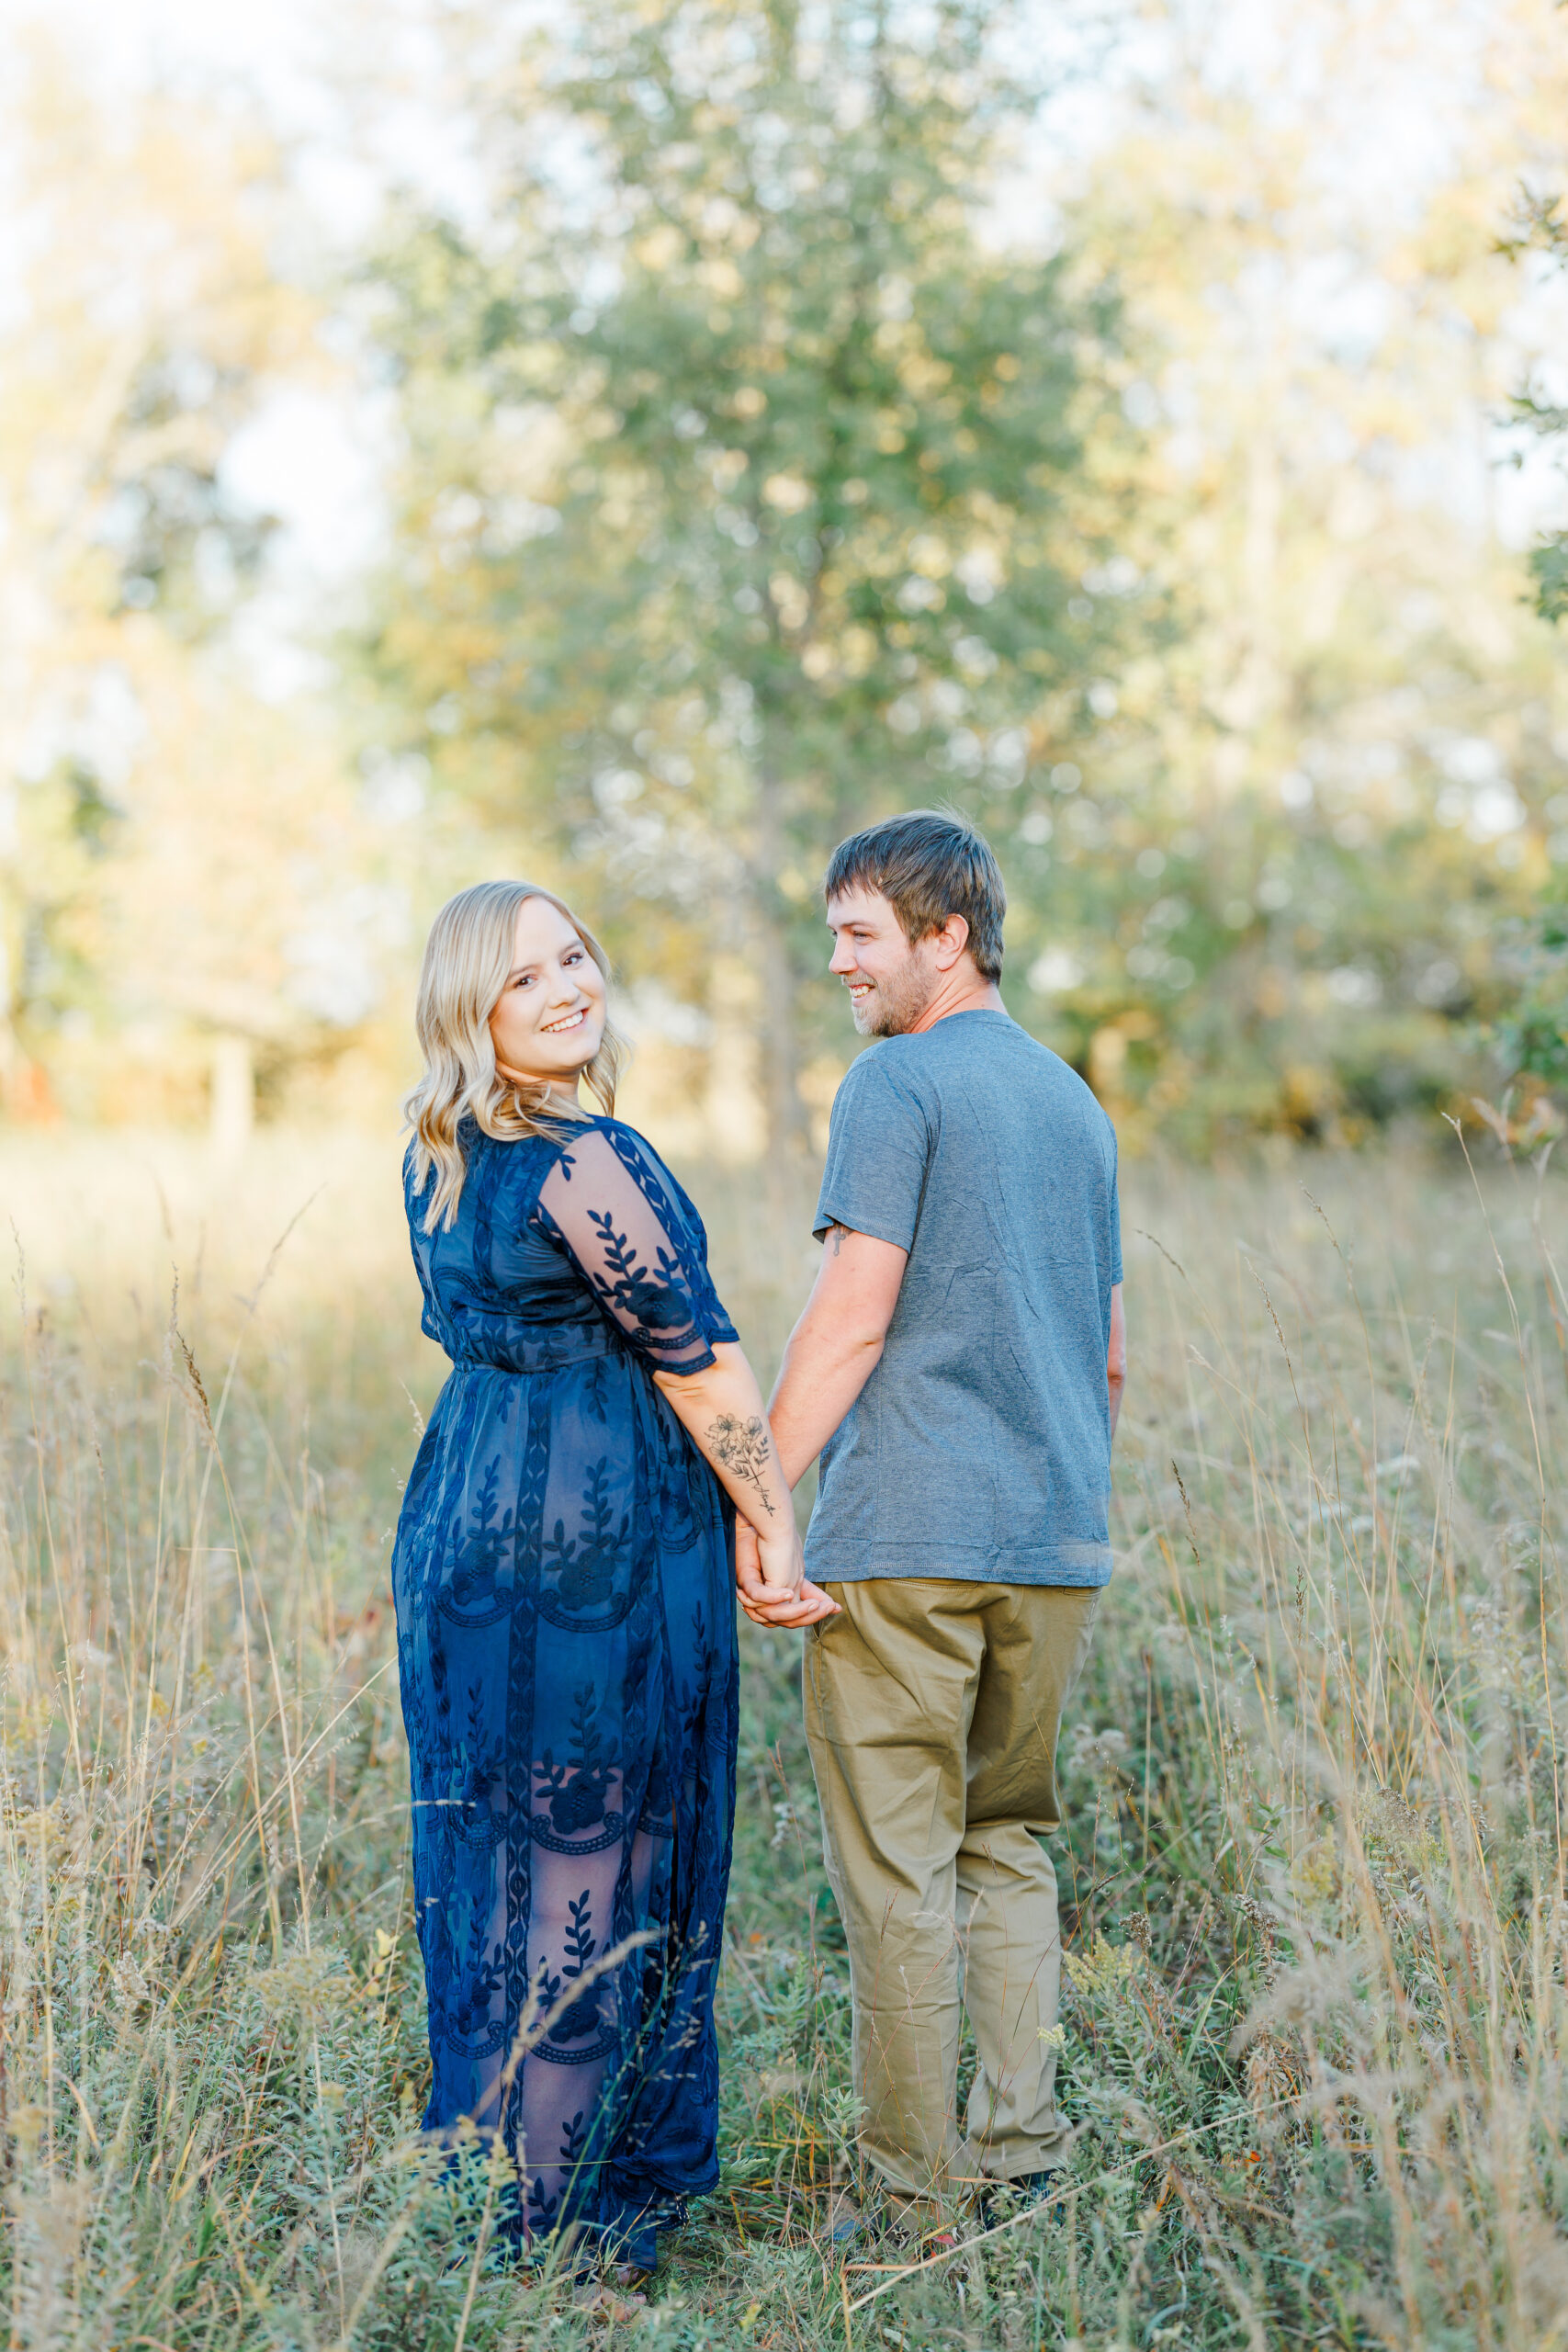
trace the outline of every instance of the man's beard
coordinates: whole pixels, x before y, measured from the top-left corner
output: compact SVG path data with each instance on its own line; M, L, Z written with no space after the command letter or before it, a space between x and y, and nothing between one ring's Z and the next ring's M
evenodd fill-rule
M852 997L852 1012L858 1034L876 1037L906 1034L913 1029L931 1001L937 983L913 951L897 970L874 984L870 994L858 1004Z

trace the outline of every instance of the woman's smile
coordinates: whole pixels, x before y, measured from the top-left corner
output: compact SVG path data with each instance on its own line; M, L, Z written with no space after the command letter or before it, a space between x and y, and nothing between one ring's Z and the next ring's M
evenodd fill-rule
M591 1064L602 1043L607 1008L604 978L573 922L549 899L536 894L521 903L515 922L512 968L489 1020L498 1069L507 1076L570 1094L581 1071Z

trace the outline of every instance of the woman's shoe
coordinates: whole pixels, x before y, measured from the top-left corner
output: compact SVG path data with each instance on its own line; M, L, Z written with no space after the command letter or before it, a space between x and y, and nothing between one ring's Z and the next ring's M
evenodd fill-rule
M888 2191L884 2200L884 2225L889 2236L920 2260L955 2249L962 2236L952 2210L934 2199Z

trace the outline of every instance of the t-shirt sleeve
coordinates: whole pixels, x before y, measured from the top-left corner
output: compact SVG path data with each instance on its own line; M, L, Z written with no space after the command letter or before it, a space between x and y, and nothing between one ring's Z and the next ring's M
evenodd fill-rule
M1113 1131L1110 1142L1110 1173L1109 1204L1111 1238L1111 1286L1121 1283L1123 1278L1118 1183L1119 1148Z
M651 1148L633 1130L617 1125L592 1128L564 1149L539 1189L537 1215L547 1235L571 1258L604 1312L651 1369L688 1374L714 1363L714 1343L735 1341L738 1336L716 1293L705 1263L705 1237L694 1210Z
M919 1102L874 1051L853 1065L840 1088L831 1114L828 1156L813 1228L818 1238L835 1224L909 1250L913 1243L931 1149L929 1124Z

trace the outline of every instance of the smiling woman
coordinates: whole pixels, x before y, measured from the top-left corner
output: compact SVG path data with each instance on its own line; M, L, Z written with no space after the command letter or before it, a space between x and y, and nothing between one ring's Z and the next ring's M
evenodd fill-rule
M556 1132L561 1120L581 1117L580 1080L606 1113L612 1113L626 1048L607 1015L608 959L593 936L552 893L525 882L495 881L461 891L439 911L427 940L416 1010L416 1026L427 1069L403 1106L415 1136L412 1148L423 1190L435 1176L423 1218L427 1229L454 1221L466 1163L457 1135L465 1118L496 1141Z
M716 2180L716 2059L711 2013L729 1862L737 1729L732 1558L736 1511L756 1530L767 1594L747 1605L774 1624L813 1623L834 1606L805 1582L793 1510L755 1379L709 1279L698 1212L645 1140L614 1115L616 1050L603 952L565 904L527 883L478 885L442 909L427 945L417 1013L427 1071L411 1098L405 1196L428 1333L453 1361L407 1486L393 1561L402 1702L410 1746L417 1926L426 1977L433 2075L424 2128L446 2137L473 2126L514 2161L511 2238L525 2255L563 2232L641 2268L656 2260L657 2233Z
M578 925L557 901L536 891L518 907L513 948L514 961L488 1022L499 1074L525 1091L546 1077L551 1093L569 1079L573 1104L579 1073L597 1056L606 1025L605 977Z

